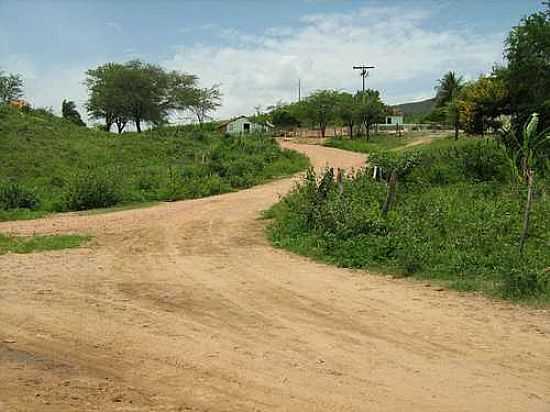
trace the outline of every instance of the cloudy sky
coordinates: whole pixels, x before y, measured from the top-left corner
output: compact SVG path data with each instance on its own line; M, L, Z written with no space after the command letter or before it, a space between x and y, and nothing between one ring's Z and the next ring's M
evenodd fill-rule
M477 77L502 60L503 43L507 33L525 15L541 9L541 0L276 0L0 0L0 69L20 73L24 76L26 98L35 106L48 106L57 111L63 98L75 100L81 108L86 99L86 91L82 83L86 69L111 61L123 62L133 58L140 58L165 67L199 75L202 86L221 83L225 103L215 117L222 118L254 111L254 107L297 99L297 82L301 79L304 95L316 89L327 88L354 91L361 86L361 78L352 69L353 65L366 63L376 66L368 79L368 86L380 90L386 103L400 103L432 97L435 81L451 68L469 77Z

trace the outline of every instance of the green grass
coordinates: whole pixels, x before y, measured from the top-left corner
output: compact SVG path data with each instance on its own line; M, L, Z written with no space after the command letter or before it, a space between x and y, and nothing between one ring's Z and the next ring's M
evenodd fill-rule
M78 127L67 121L40 111L24 113L3 106L0 110L0 220L39 217L52 212L75 211L131 205L202 197L247 188L276 178L291 175L306 168L309 163L303 155L280 148L274 139L260 135L241 137L220 136L213 128L200 129L192 126L160 128L143 133L110 134L94 129Z
M353 139L345 138L330 138L324 145L328 147L332 147L340 149L364 153L370 153L396 149L404 146L411 142L411 138L404 136L401 137L387 134L380 134L369 137L368 141L363 137L357 137Z
M318 177L310 175L301 186L265 214L273 220L268 229L271 241L277 246L330 263L345 267L382 270L388 273L431 280L462 291L481 291L488 294L518 301L550 304L550 242L548 182L540 179L531 219L530 235L524 255L520 256L518 249L525 195L525 187L515 180L505 153L495 142L476 139L462 140L458 143L448 140L425 146L413 153L390 154L377 152L371 162L377 165L388 163L392 156L414 159L414 166L400 178L396 202L387 215L380 213L387 189L386 182L372 180L372 169L344 181L344 192L340 192L330 173Z
M330 138L324 145L328 147L332 147L356 152L367 153L377 153L389 151L411 151L426 145L419 145L409 146L423 136L417 134L398 136L387 134L379 134L370 137L368 140L363 137L357 137L353 139L345 138ZM449 139L438 137L433 137L434 141L437 142L448 140Z
M80 247L91 239L91 236L79 235L58 235L36 236L11 236L0 234L0 255L10 252L23 254L27 253L45 251L57 250Z

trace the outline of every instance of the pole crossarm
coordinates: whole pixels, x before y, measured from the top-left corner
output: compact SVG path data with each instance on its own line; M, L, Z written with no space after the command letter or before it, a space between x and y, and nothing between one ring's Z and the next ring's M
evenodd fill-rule
M363 83L363 93L365 90L365 80L368 75L368 69L374 69L375 67L376 66L359 65L357 66L353 66L353 69L356 70L361 70L360 74L361 74L362 79Z

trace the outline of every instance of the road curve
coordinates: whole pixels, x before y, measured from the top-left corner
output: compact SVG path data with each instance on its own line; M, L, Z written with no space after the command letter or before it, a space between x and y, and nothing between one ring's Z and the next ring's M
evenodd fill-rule
M0 255L0 411L446 411L550 411L550 313L430 287L423 283L327 266L270 247L263 233L265 223L257 217L293 186L295 179L285 179L236 193L107 214L87 215L58 215L35 221L0 223L0 231L18 233L93 233L94 241L84 249L26 255ZM285 143L289 147L308 154L315 166L361 167L364 156L322 147Z

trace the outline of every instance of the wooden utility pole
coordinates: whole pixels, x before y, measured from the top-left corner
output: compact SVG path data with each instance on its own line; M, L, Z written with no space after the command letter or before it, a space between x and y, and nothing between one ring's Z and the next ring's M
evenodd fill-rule
M370 66L362 65L360 66L353 66L353 69L356 70L361 70L360 74L362 77L362 91L365 92L365 82L366 78L368 75L368 69L373 69L376 67L374 66Z

